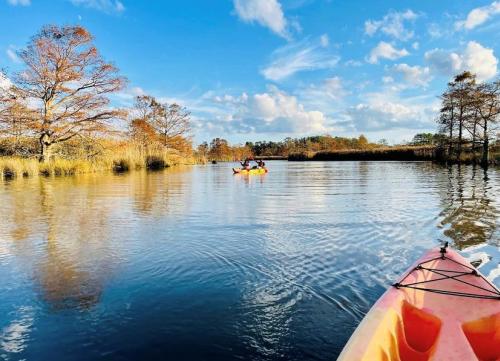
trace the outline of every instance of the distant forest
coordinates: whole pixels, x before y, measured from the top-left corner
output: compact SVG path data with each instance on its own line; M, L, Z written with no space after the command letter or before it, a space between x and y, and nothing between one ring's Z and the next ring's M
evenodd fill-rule
M349 150L370 150L388 148L387 140L383 139L375 143L369 141L363 134L356 138L340 137L336 137L328 135L315 136L296 138L286 138L282 141L269 141L247 142L243 145L230 145L227 140L220 138L213 139L210 143L204 142L197 147L197 153L199 157L204 157L210 160L238 160L251 157L288 157L293 154L309 153L330 152ZM429 133L420 133L415 135L412 141L404 146L413 146L436 145L442 142L442 135Z

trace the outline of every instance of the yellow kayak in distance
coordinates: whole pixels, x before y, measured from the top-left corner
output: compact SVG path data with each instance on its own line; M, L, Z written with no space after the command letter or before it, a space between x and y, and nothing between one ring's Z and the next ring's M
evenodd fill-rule
M261 168L246 170L245 169L233 168L233 172L234 174L249 175L260 175L268 173L268 169L266 168Z

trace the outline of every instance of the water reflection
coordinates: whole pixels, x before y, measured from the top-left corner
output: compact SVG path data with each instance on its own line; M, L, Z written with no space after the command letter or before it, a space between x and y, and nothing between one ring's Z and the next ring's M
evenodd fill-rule
M54 310L75 309L88 309L99 302L106 282L112 275L117 264L122 261L122 242L131 226L123 222L125 217L129 222L128 212L143 217L149 215L165 215L170 211L169 202L177 195L184 193L184 187L190 183L176 181L175 170L166 185L164 175L154 176L143 171L127 175L86 176L48 179L43 178L13 180L3 184L5 197L2 201L4 218L0 224L0 249L2 254L13 254L26 272L30 269L35 288L42 300ZM175 212L185 212L189 203L188 198L176 204ZM130 200L123 195L131 195Z
M4 350L6 352L12 354L18 354L25 350L28 345L29 336L34 323L34 312L32 308L23 306L18 308L15 312L15 319L10 322L2 331L0 334L0 350ZM7 356L3 358L8 360Z
M320 162L302 163L270 162L270 173L262 176L233 176L230 163L151 173L107 174L47 179L23 179L0 183L0 275L0 359L60 360L65 357L49 350L65 349L77 361L105 358L111 360L138 359L183 359L228 360L239 359L270 360L334 359L364 314L394 279L426 249L437 244L439 238L450 240L471 260L477 260L482 272L498 285L500 252L498 230L500 174L494 167L487 172L469 167L444 168L430 163L374 162Z
M468 247L483 244L492 244L498 246L500 245L498 237L494 237L496 231L499 214L495 201L499 191L491 186L487 171L477 167L454 166L449 168L447 172L447 183L446 192L443 197L443 207L441 225L444 229L444 235L452 239L456 248L462 250Z
M265 181L267 174L262 174L260 175L235 175L234 177L239 179L243 181L247 186L249 186L256 183L263 184Z

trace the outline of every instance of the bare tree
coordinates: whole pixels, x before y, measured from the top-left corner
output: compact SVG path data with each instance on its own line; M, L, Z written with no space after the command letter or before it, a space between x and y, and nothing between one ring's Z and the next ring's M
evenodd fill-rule
M129 135L134 142L143 150L147 150L158 142L158 137L156 130L153 126L154 120L160 117L164 116L164 106L157 101L154 97L146 95L137 96L132 111L129 113L132 117L129 126Z
M191 129L190 124L190 112L185 108L176 103L173 103L168 105L164 105L165 113L164 111L164 116L160 117L154 121L153 125L161 136L163 145L170 148L176 148L178 140L188 138Z
M164 147L175 148L182 147L189 135L191 130L190 123L190 112L185 108L175 103L169 105L161 103L154 97L146 95L136 97L136 102L134 108L135 116L140 119L148 123L156 132Z
M448 146L448 157L451 157L453 150L453 140L455 124L455 114L454 112L455 108L453 95L449 92L445 92L441 97L442 105L440 112L438 120L439 128L440 133L444 134L447 138Z
M111 108L107 95L123 88L126 79L118 75L118 69L110 63L105 62L93 44L93 36L81 26L45 26L37 35L32 38L27 47L18 54L27 67L23 71L17 74L13 80L12 95L23 100L26 107L36 114L36 118L24 117L31 120L25 124L37 137L40 143L40 161L48 161L51 157L52 145L86 134L109 132L112 120L123 118L123 111Z
M467 71L465 71L455 77L453 81L449 85L452 95L455 100L454 105L456 108L456 124L458 128L458 134L457 159L461 158L464 135L463 132L467 123L469 122L472 115L471 112L473 108L473 98L474 88L476 84L475 75Z
M0 135L8 132L10 128L9 124L10 122L9 116L10 112L10 107L12 103L13 99L10 95L9 92L11 86L10 82L5 75L3 71L0 71Z
M7 141L4 144L9 146L3 150L12 155L19 155L27 150L23 149L21 140L22 136L32 135L30 128L36 115L33 110L29 109L22 100L18 99L12 92L12 85L8 79L0 72L0 136L5 136Z
M134 106L134 119L140 119L149 123L152 125L157 122L159 122L161 118L165 117L166 110L164 105L157 101L157 99L152 96L146 95L136 96L136 100Z
M486 83L479 85L477 93L476 110L479 116L480 121L478 123L482 128L482 139L483 149L481 162L485 165L488 165L489 151L489 143L490 135L494 130L500 114L500 79L492 83Z
M471 148L473 160L476 161L476 150L482 146L482 156L481 163L486 166L488 164L490 139L494 134L500 113L500 80L498 79L491 83L483 83L477 84L475 80L475 75L466 71L456 76L448 85L448 89L441 97L442 105L438 122L440 128L440 132L447 136L448 146L448 160L452 155L453 145L457 143L457 159L461 160L462 145L467 142L472 144ZM453 138L457 131L456 139Z
M455 142L454 135L454 131L457 131L456 139L457 147L457 159L461 158L463 144L465 139L464 130L469 130L468 125L471 124L474 118L474 95L476 87L475 75L466 71L454 77L453 81L449 83L447 91L441 96L442 104L440 115L438 122L440 126L440 130L448 136L448 156L450 157L453 151L453 146Z

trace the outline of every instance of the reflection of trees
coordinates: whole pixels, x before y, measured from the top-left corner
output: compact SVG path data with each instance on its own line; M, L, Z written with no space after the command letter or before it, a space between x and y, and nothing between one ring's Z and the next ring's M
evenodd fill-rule
M444 209L441 214L442 217L441 224L445 229L444 234L453 240L457 248L462 249L474 245L491 242L499 242L494 237L499 212L495 204L495 200L498 195L495 192L495 188L491 186L487 171L473 167L454 166L448 169L447 188L447 194L443 197Z
M45 257L41 259L35 271L40 287L41 295L54 309L77 308L88 308L97 303L102 292L104 277L103 266L109 264L109 257L102 253L100 242L106 242L107 214L107 207L95 207L94 193L85 188L79 187L80 192L71 196L72 187L76 186L73 181L65 182L61 180L40 183L40 197L41 211L46 222L46 249ZM101 270L101 272L91 272L92 268Z
M191 173L185 168L177 167L165 171L143 172L136 172L128 175L133 198L133 210L142 216L149 215L165 215L175 210L175 212L182 211L191 204L188 204L190 191L191 181L190 177Z
M104 174L62 178L44 178L22 179L0 184L0 198L5 215L0 223L0 249L5 248L9 254L15 255L23 268L32 271L40 297L54 309L88 308L99 302L105 283L119 260L123 240L130 236L135 220L145 216L162 216L173 211L185 212L190 203L190 185L189 173L181 170L168 171L155 173L135 172L125 175Z

